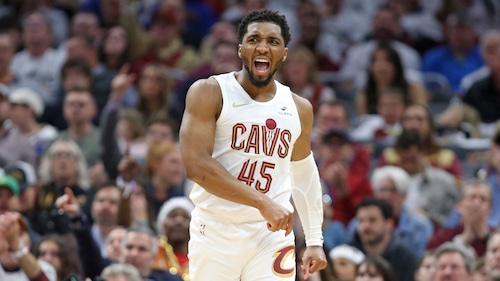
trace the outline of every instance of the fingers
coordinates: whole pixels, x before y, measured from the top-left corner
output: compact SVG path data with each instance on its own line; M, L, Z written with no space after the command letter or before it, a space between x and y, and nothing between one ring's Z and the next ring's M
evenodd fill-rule
M64 191L65 191L65 196L66 194L68 199L67 202L70 203L74 203L76 200L73 192L71 188L67 187L66 187Z
M285 230L286 230L285 235L286 236L288 236L292 231L294 227L294 224L293 219L289 221Z
M128 74L128 73L130 69L130 64L126 63L120 68L119 74Z
M59 209L60 209L68 202L69 198L68 199L68 194L65 194L56 199L55 206Z

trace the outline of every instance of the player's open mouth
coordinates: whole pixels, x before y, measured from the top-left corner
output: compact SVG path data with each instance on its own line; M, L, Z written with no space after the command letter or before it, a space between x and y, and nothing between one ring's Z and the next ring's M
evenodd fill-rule
M266 74L269 68L270 64L268 60L262 59L257 59L254 61L254 65L257 73L260 74Z

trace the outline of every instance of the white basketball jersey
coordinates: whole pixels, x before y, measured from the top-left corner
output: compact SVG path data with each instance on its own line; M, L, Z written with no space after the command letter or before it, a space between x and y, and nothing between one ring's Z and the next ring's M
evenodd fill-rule
M272 100L265 102L259 102L252 99L250 97L236 79L235 72L213 76L218 82L222 92L223 104L221 113L216 123L213 157L221 163L232 175L250 187L258 190L292 211L293 208L290 203L291 189L291 179L290 172L291 156L294 144L301 132L301 124L296 106L289 88L274 80L277 87L275 95ZM200 211L208 215L219 217L225 221L238 222L251 222L264 220L259 211L255 208L225 200L210 193L195 183L190 197Z

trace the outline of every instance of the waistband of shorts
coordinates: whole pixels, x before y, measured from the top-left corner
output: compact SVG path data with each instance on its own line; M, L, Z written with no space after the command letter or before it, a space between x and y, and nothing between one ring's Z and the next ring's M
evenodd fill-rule
M248 218L235 216L231 216L229 212L224 213L211 211L212 210L203 209L199 207L196 206L193 211L192 213L192 217L197 217L203 219L207 219L216 221L224 223L249 223L262 222L266 221L262 218L262 219L249 220Z

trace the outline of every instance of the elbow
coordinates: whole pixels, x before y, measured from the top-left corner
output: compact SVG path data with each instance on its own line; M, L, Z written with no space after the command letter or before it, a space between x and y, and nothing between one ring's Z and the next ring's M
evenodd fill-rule
M202 168L199 162L200 161L186 161L185 164L185 174L186 178L194 182L199 183L203 181L205 177L202 175L204 175L203 170L204 172L203 166Z

